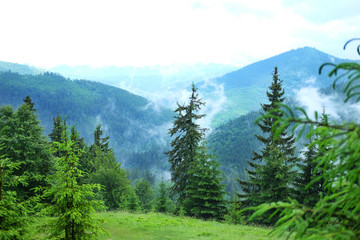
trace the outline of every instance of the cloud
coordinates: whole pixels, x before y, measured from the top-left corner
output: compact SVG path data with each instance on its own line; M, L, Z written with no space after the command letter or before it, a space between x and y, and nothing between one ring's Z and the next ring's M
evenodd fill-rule
M357 120L360 115L360 105L352 103L344 103L343 99L340 95L335 92L330 95L326 95L321 93L319 89L311 86L308 86L295 91L295 98L305 109L310 117L316 111L320 114L325 107L326 114L329 114L329 118L334 120L341 121L347 120L345 121Z
M216 84L215 81L211 80L205 80L203 85L201 86L200 87L200 91L205 88L212 89L212 90L207 93L203 96L203 100L206 104L201 111L207 115L202 119L201 118L199 122L201 126L206 128L210 130L206 133L209 134L212 130L212 123L215 116L217 114L223 110L227 100L226 96L224 92L224 88L223 84Z
M114 65L147 65L192 62L212 62L244 65L296 48L309 45L339 57L346 56L341 48L342 44L360 30L360 17L357 13L359 1L356 0L329 4L323 0L319 2L309 0L294 4L288 0L267 1L263 0L188 0L178 1L158 0L150 1L142 0L124 1L108 0L100 1L84 0L72 1L68 0L58 1L36 0L32 1L20 0L0 2L0 21L7 24L2 24L2 34L7 37L1 39L0 51L4 60L43 66L53 66L57 64L83 65L87 64L95 66Z

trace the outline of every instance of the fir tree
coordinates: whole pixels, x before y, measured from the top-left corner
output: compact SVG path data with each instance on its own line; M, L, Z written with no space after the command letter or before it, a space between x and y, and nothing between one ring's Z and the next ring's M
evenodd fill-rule
M88 153L85 158L81 158L81 168L88 173L88 177L87 181L90 183L96 183L102 186L100 193L102 199L109 210L118 209L121 205L125 195L128 194L130 186L130 182L127 178L126 172L121 168L121 164L117 162L114 152L109 146L109 137L102 138L101 124L98 124L94 132L94 144L91 145Z
M169 205L171 200L170 199L168 195L168 190L166 186L164 181L160 181L162 182L159 185L159 194L156 200L155 209L158 212L164 213L169 212L170 208L170 206Z
M189 180L185 189L187 198L185 200L183 204L187 215L205 219L213 219L222 220L226 212L226 203L224 199L225 191L224 192L225 186L221 183L222 179L221 176L222 172L218 170L219 164L207 151L207 149L204 143L198 148L195 160L191 163L191 166L188 171Z
M53 117L53 128L52 132L49 135L51 142L61 142L63 141L62 137L63 129L63 125L66 125L61 116L61 115L56 116L58 117Z
M18 176L14 175L14 170L18 169L22 163L20 162L14 162L12 161L4 155L0 155L0 239L28 239L28 236L26 236L26 228L29 223L30 219L27 215L30 213L27 202L18 198L16 191L9 190L9 188L20 185L26 185L26 176ZM0 145L0 150L3 150L3 145Z
M131 211L134 212L138 211L140 206L139 204L139 200L136 194L134 189L131 187L130 187L126 197L124 198L126 199L124 203L125 203L125 207L126 209Z
M324 188L324 180L319 176L323 175L323 167L319 166L318 165L317 159L325 155L329 151L330 147L326 145L321 147L321 150L316 143L320 138L319 134L314 136L310 136L309 143L307 146L307 150L304 153L304 160L298 162L297 166L300 172L295 179L294 183L295 191L295 199L301 203L306 205L312 207L319 201L321 197L325 195L326 190ZM320 121L319 126L328 126L328 116L325 111L323 107L323 111L320 117Z
M49 179L54 183L50 188L46 188L42 196L43 198L53 197L53 203L47 206L42 210L55 218L47 225L46 230L49 232L48 239L63 239L67 240L84 239L93 239L99 232L98 223L92 218L92 214L95 210L103 207L102 202L90 199L94 196L94 189L100 190L100 185L96 184L87 184L79 185L77 180L83 176L83 172L78 169L78 157L81 151L78 151L78 146L69 137L66 126L65 125L62 138L64 141L61 143L55 142L57 150L63 152L63 156L56 158L56 173Z
M0 137L0 144L4 144L0 154L6 154L14 163L21 162L22 164L16 169L14 169L14 174L18 176L27 176L27 185L18 185L13 187L12 190L16 191L18 198L26 199L35 196L33 188L46 185L47 183L44 177L52 173L53 169L53 158L51 152L51 148L49 143L43 134L43 128L37 114L35 114L34 105L29 96L24 100L25 102L15 111L11 106L0 107L0 127L3 127L4 129Z
M299 162L297 165L300 171L295 179L294 183L295 191L295 198L301 203L309 206L313 206L317 203L320 198L320 194L322 191L322 187L320 182L312 183L321 173L320 171L315 171L317 165L318 149L316 143L315 145L311 137L308 145L307 143L307 148L304 152L304 160Z
M189 180L188 171L192 162L194 162L195 157L199 144L203 138L205 130L199 126L200 125L195 122L205 116L197 113L205 103L201 101L198 97L197 89L193 83L192 86L192 92L188 106L183 105L179 105L175 111L176 114L172 129L169 130L170 137L176 137L171 143L171 150L167 153L170 164L171 178L174 184L171 189L171 194L179 197L177 203L179 207L187 197L185 189Z
M261 129L264 135L256 135L257 139L263 143L264 147L259 153L253 152L252 162L248 162L251 169L246 169L250 180L238 180L242 188L243 193L238 195L244 207L260 205L261 203L284 200L291 196L290 185L294 176L293 167L297 159L294 155L295 150L294 143L295 139L292 135L288 136L285 127L280 133L278 138L274 138L273 127L276 121L283 116L283 112L279 108L279 104L284 102L285 99L282 87L282 80L279 79L276 66L273 73L273 80L266 97L270 100L268 104L261 104L263 111L262 115L271 114L270 118L262 118L258 125Z
M142 179L135 182L135 192L139 200L139 204L142 211L147 212L151 210L153 201L154 193L148 180Z
M318 114L315 112L316 119L309 118L310 114L303 109L299 108L292 109L289 107L286 108L287 115L279 123L279 129L293 123L295 124L294 131L298 129L303 130L306 126L310 125L311 129L310 135L318 137L313 142L321 149L326 149L325 154L320 154L316 160L317 164L316 168L321 169L322 173L318 178L323 180L326 195L320 199L314 206L309 206L302 204L295 200L288 202L267 203L251 209L256 210L253 217L261 215L270 210L277 210L282 216L277 223L277 227L272 233L280 238L285 234L287 238L300 239L359 239L360 235L360 209L359 205L360 197L360 186L359 188L360 176L359 172L360 166L359 156L360 148L360 125L355 118L350 122L333 123L324 125L322 121L317 118ZM323 64L320 68L319 72L321 73L324 66L330 66L334 68L329 72L329 77L336 76L332 86L336 88L336 82L345 78L345 101L353 101L359 104L360 98L359 84L360 76L360 65L356 62L345 62L337 65L330 63ZM354 40L354 38L345 44L344 49L348 43ZM299 109L300 117L296 116ZM360 47L358 46L358 52L360 55Z

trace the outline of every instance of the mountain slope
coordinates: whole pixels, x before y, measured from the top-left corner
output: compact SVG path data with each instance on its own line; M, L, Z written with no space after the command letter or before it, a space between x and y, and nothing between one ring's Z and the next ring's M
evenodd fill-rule
M15 106L19 106L24 98L28 95L32 98L40 118L48 134L51 130L53 126L53 122L52 118L58 114L66 117L69 124L76 124L76 127L82 134L90 145L93 141L93 132L97 123L101 123L105 136L110 135L110 142L119 160L123 163L130 164L125 161L135 153L143 153L147 151L161 152L162 153L167 141L160 141L166 137L167 123L171 120L172 112L166 109L154 109L149 101L142 97L137 96L119 88L108 86L100 83L82 80L70 80L56 74L50 73L46 73L38 75L21 75L17 73L7 72L0 72L0 105L7 104ZM162 156L164 161L167 156ZM153 163L153 167L157 164Z
M8 62L0 61L0 72L5 72L7 71L16 72L20 74L38 74L44 72L41 69L26 65L14 63Z
M214 80L217 85L223 85L225 95L227 100L223 107L222 111L218 113L214 120L214 126L218 125L236 117L244 114L250 111L259 109L261 103L266 102L266 92L272 80L272 73L276 65L277 67L287 96L291 97L295 95L297 90L308 85L318 88L323 88L329 86L331 82L327 75L327 69L320 75L318 74L319 68L323 63L330 62L336 64L347 60L337 58L310 47L305 47L294 50L251 64Z
M95 80L110 85L118 87L149 98L154 91L158 94L163 92L165 90L179 87L184 88L188 86L193 82L198 82L207 79L219 77L237 69L235 66L219 64L206 64L199 63L195 64L183 64L161 65L137 67L131 66L118 67L116 66L92 67L88 66L72 66L62 65L49 69L49 71L59 73L66 77L78 79L86 79Z

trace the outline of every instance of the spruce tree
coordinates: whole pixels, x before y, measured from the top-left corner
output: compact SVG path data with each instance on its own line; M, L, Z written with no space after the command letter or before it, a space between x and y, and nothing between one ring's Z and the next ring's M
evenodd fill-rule
M320 149L316 143L321 136L319 135L313 135L315 136L310 136L306 151L304 151L304 160L297 163L297 166L300 171L296 177L294 182L295 192L294 197L298 202L306 205L312 207L319 201L321 197L325 195L326 191L324 188L324 180L319 176L323 175L323 166L318 166L317 159L324 156L331 148L327 145L323 145ZM326 114L325 107L320 117L319 127L324 127L329 125L328 120L328 114Z
M256 206L262 203L284 200L291 196L290 186L294 175L293 167L297 159L294 155L295 151L294 143L296 139L291 135L287 135L287 128L283 129L277 138L274 137L273 126L276 121L283 116L283 112L279 108L279 104L284 102L285 98L284 95L285 93L282 87L282 80L279 79L277 67L275 67L273 74L273 81L267 92L269 104L260 104L263 110L262 115L271 114L271 117L261 119L258 124L262 131L263 135L256 135L257 139L265 145L260 152L253 152L253 161L248 162L251 168L246 170L249 176L249 180L238 180L242 188L243 193L238 194L243 207Z
M174 196L178 196L177 205L180 206L187 197L185 189L189 180L188 172L192 162L194 162L197 149L204 135L205 129L200 127L196 120L198 120L205 116L197 113L205 103L200 99L198 97L197 89L194 84L191 85L192 92L189 104L185 106L183 105L177 104L177 109L175 111L176 115L173 124L173 128L169 130L170 137L175 137L171 143L171 150L167 152L169 161L171 165L170 169L171 173L171 179L174 184L171 189L171 194Z
M185 190L187 198L184 201L184 209L189 216L205 219L213 219L222 220L227 210L226 207L226 203L224 199L225 191L224 192L225 186L221 183L222 179L221 176L222 172L218 168L219 164L208 152L204 142L198 149L194 160L191 164L191 166L188 172L189 179Z
M356 116L349 122L334 122L323 125L322 120L319 121L317 112L315 112L315 119L309 118L310 114L303 109L299 108L293 109L287 106L286 111L286 117L279 122L279 129L288 126L292 123L296 125L292 131L301 130L310 125L311 131L309 135L318 136L313 140L319 149L326 149L325 154L320 153L316 160L317 164L316 168L323 170L319 178L323 180L323 186L326 190L326 195L320 199L313 207L302 204L295 200L288 202L267 203L254 208L255 212L253 217L259 216L270 210L277 210L282 216L277 223L277 227L271 232L278 238L284 238L285 234L287 239L334 239L338 240L349 239L360 239L360 209L359 205L360 199L360 176L359 172L360 166L359 156L360 148L360 125L357 120ZM328 75L334 78L333 87L336 88L339 81L344 80L346 86L344 91L345 99L342 107L346 108L350 106L344 104L348 101L359 104L360 100L359 82L360 78L360 64L354 61L352 62L344 62L337 65L330 63L323 64L319 70L320 74L325 66L331 66L331 70ZM345 44L344 49L349 42L360 39L352 39ZM360 47L358 46L358 52L360 55Z
M139 204L142 211L147 212L151 210L153 202L154 194L153 190L151 186L150 182L144 179L141 179L135 182L135 192L139 200Z
M53 117L53 129L51 133L49 135L51 142L62 142L62 138L63 128L64 122L60 114L55 117Z
M320 171L316 169L317 163L316 161L318 156L318 149L316 144L314 144L313 140L310 138L306 151L304 151L304 159L298 162L297 166L300 171L294 181L295 192L294 196L297 201L308 206L313 206L317 203L320 198L320 194L322 191L322 187L320 182L312 183L321 173Z
M90 147L88 152L84 158L81 158L81 164L80 166L82 170L88 173L87 182L100 184L102 188L100 192L100 197L105 203L106 207L110 210L119 209L125 196L129 192L130 182L127 178L126 172L121 168L121 164L117 162L114 152L109 146L109 136L102 138L103 131L101 129L101 125L98 123L94 132L94 143Z
M168 190L166 186L164 181L160 181L162 182L159 185L159 194L156 200L155 209L155 211L163 213L169 212L170 208L170 201L171 201L168 195Z
M20 184L26 185L26 176L18 176L14 175L14 170L18 169L23 162L14 162L3 154L0 155L0 239L28 239L28 236L26 236L26 228L29 223L30 218L27 215L30 213L28 205L26 200L22 200L17 197L17 192L9 189ZM3 145L0 145L0 150L4 149ZM1 129L0 130L1 135Z
M98 223L93 219L92 214L95 210L103 207L102 202L90 199L94 197L94 191L100 189L100 185L96 184L78 184L78 179L83 176L83 172L78 167L78 157L81 153L78 148L77 144L70 139L66 125L65 124L62 138L64 142L54 142L57 150L64 153L63 156L56 158L56 173L49 178L53 184L50 188L46 188L43 193L42 197L47 198L52 197L52 203L42 209L45 213L53 217L45 228L48 232L48 239L63 239L67 240L84 239L93 239L99 232Z
M21 162L22 164L16 169L14 169L14 174L18 176L27 176L27 185L21 185L13 186L12 190L17 191L17 198L27 199L35 196L33 188L46 185L47 183L44 177L52 173L53 169L53 158L51 152L51 147L48 141L43 134L44 130L42 126L30 97L27 97L24 102L15 112L11 106L5 106L0 108L0 127L5 127L0 137L0 144L3 144L3 148L0 152L0 154L5 154L15 163Z
M125 198L124 204L126 209L131 211L134 212L138 211L140 206L139 204L139 200L137 196L133 187L131 185L130 187Z

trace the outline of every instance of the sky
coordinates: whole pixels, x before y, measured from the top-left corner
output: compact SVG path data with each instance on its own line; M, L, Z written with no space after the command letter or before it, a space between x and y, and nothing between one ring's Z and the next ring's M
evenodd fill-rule
M344 43L351 38L360 37L360 0L354 0L222 0L61 0L0 0L0 61L16 62L44 68L48 68L63 64L72 65L89 65L96 67L109 65L122 66L167 65L177 63L218 63L242 66L300 47L309 46L341 58L360 59L355 53L356 43L350 43L349 49L343 50Z

